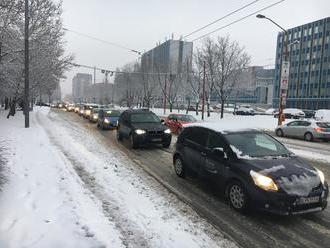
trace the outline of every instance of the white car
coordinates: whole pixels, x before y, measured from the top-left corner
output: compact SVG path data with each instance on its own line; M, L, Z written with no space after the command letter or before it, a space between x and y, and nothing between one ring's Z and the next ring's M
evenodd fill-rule
M321 110L317 110L315 114L315 119L319 121L325 121L330 122L330 110L328 109L319 109Z
M305 118L305 114L302 110L294 108L287 108L283 110L283 112L285 116L286 119L296 119ZM274 115L274 118L278 118L278 113L277 111Z

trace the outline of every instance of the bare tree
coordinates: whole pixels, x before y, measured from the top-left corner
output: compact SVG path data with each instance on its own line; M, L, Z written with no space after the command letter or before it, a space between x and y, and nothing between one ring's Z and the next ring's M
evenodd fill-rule
M62 13L61 2L55 3L50 0L30 0L30 7L29 11L30 17L29 35L30 45L30 87L32 99L43 94L49 94L49 92L55 90L62 78L64 78L64 73L68 70L73 59L73 56L66 56L64 51L63 32L61 16ZM3 96L9 97L15 100L22 100L23 85L24 55L24 50L23 46L24 42L24 18L23 11L24 1L18 0L10 1L6 0L2 0L0 4L0 97Z
M218 37L216 44L216 50L214 51L217 57L218 63L215 64L214 72L215 74L214 88L220 99L221 103L221 117L223 119L224 105L228 98L231 92L237 83L238 77L243 70L247 67L250 62L250 56L245 52L244 48L240 47L236 41L231 41L229 37L226 37Z

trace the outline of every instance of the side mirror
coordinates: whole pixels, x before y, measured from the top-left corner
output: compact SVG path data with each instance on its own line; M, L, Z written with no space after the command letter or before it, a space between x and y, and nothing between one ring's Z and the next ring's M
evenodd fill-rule
M217 157L222 159L227 158L227 154L224 152L223 148L217 147L216 147L212 149L212 153L217 156Z

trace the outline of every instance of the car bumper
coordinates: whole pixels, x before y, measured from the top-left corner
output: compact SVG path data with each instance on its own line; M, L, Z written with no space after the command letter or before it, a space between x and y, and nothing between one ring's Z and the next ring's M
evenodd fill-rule
M103 123L103 128L106 129L112 129L117 128L117 122L111 122L109 123Z
M315 139L330 140L330 133L314 132L313 131L313 136Z
M285 193L275 192L266 192L256 187L253 191L255 192L250 192L251 196L251 205L255 207L256 209L267 212L280 215L296 215L317 212L319 212L325 209L327 205L327 199L329 191L328 185L319 187L321 188L315 192L311 193L308 197L319 197L318 202L311 203L307 204L298 204L301 197L289 195Z
M171 134L166 134L154 136L146 134L141 134L143 135L134 135L134 138L137 143L142 144L167 144L171 143L171 138L172 138Z

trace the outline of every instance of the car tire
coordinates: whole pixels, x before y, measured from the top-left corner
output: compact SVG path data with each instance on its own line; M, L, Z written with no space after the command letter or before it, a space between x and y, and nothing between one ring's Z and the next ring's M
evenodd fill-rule
M117 131L116 136L118 141L122 141L123 138L121 134L120 133L119 129L117 129Z
M129 137L130 146L132 149L136 149L138 147L137 143L134 139L134 137L131 133Z
M174 160L174 169L177 176L183 178L185 177L185 173L186 169L183 161L180 156L176 156Z
M307 141L312 142L314 139L313 134L309 132L308 132L304 134L304 139Z
M248 208L248 197L247 192L245 188L241 182L237 181L232 181L228 186L227 191L227 195L229 202L230 206L235 210L242 213L246 212Z
M276 131L276 135L279 137L283 137L284 135L283 131L281 130L283 129L277 129Z

